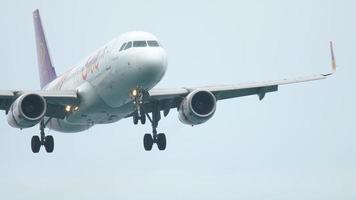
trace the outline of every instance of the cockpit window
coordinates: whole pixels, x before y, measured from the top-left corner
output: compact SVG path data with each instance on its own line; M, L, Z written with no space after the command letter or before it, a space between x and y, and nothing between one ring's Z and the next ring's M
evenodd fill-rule
M128 42L125 48L125 50L131 48L132 46L132 42L130 42L132 41Z
M149 40L148 42L147 40L148 46L153 47L158 47L159 45L157 41L153 40Z
M133 44L134 47L146 47L147 45L146 41L134 41Z
M121 46L119 51L127 50L128 49L132 47L158 47L160 46L158 42L155 40L143 41L145 40L142 40L138 41L130 41L125 43Z
M119 51L122 51L127 43L124 43L121 47Z

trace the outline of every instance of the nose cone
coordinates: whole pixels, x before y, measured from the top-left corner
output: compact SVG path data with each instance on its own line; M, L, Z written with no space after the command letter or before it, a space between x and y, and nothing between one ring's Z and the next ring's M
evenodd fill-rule
M154 82L156 83L161 80L161 79L166 71L167 65L167 56L165 51L161 48L142 48L137 52L136 57L136 64L142 76L142 80L147 83L148 82Z

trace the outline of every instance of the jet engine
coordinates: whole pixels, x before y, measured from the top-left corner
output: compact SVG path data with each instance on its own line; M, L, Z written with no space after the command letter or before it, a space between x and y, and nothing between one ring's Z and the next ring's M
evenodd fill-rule
M37 94L23 94L14 101L10 107L7 116L7 120L9 125L16 128L28 128L33 126L39 123L43 118L45 114L47 109L47 105L45 99L41 96Z
M195 90L186 96L186 97L182 102L179 108L179 118L182 123L190 125L197 125L205 122L211 118L215 112L216 108L216 99L214 95L209 91L203 90Z

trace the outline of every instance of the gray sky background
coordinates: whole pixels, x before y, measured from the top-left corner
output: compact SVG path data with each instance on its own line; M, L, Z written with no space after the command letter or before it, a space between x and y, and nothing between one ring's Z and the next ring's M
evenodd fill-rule
M220 1L97 1L1 1L0 19L0 49L2 74L0 80L0 89L18 89L35 90L39 88L32 18L32 11L39 7L53 61L58 74L77 63L88 54L123 32L134 30L143 30L155 34L161 41L169 55L169 68L159 87L173 87L236 83L288 78L311 74L326 73L330 71L329 39L335 41L335 53L339 68L336 74L326 80L292 85L281 86L278 92L269 94L260 103L256 96L228 100L219 102L217 112L211 120L200 126L190 127L180 123L174 109L166 119L160 122L159 130L167 134L168 144L166 152L159 152L156 147L152 152L144 152L142 142L143 133L151 131L150 125L134 126L130 118L114 124L97 126L85 132L74 134L50 132L55 138L55 150L53 154L44 153L32 154L30 147L31 136L39 132L37 127L20 131L9 126L4 115L0 118L0 199L93 199L150 199L154 200L183 199L356 199L356 130L355 126L356 98L354 90L356 69L354 56L356 44L356 2L349 0L309 0L287 1L282 0Z

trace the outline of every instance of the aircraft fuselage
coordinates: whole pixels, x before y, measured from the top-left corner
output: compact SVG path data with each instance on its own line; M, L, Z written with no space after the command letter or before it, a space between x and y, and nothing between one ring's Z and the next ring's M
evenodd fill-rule
M62 132L77 132L85 130L96 124L113 123L127 116L135 110L135 106L130 92L137 87L147 91L154 87L163 77L167 68L167 56L165 50L160 46L142 46L134 46L130 48L120 50L123 44L136 41L157 41L157 38L151 34L144 32L128 32L118 37L93 53L79 64L61 75L46 86L44 90L76 90L80 99L80 103L76 109L70 112L65 119L52 119L47 126L51 129Z

